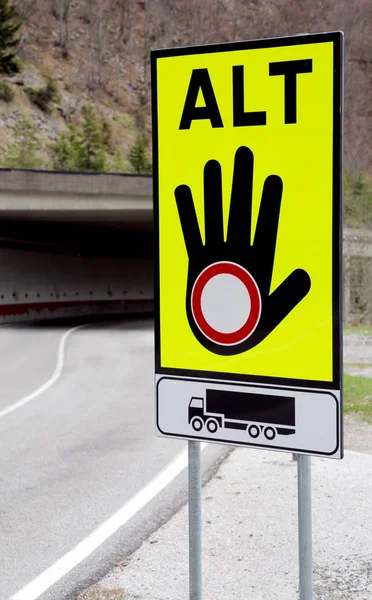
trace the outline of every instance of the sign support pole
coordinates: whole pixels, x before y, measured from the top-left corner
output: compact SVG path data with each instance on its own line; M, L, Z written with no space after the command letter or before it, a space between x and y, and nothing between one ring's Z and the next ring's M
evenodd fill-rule
M300 594L300 600L313 600L312 561L312 519L311 496L311 457L307 455L297 455L298 500L298 525L299 547L299 572Z
M201 459L201 449L200 442L194 441L188 441L188 471L189 493L189 600L202 600L202 533L201 514L202 510Z

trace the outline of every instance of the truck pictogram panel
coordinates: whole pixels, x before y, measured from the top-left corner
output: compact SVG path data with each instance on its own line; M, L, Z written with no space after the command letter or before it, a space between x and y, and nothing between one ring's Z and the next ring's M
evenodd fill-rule
M189 423L196 432L201 432L205 427L210 434L215 434L220 428L246 430L249 437L255 439L262 435L269 441L274 440L277 435L295 435L295 396L283 396L245 392L240 392L211 389L206 389L205 397L192 397L189 404L188 413Z

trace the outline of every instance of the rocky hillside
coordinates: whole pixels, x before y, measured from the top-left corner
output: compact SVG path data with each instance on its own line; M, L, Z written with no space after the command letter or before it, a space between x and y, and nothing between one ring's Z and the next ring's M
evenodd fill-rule
M10 0L17 8L17 18L22 24L17 52L23 64L23 71L16 76L3 78L15 94L11 101L0 100L0 161L4 163L14 144L15 126L23 116L35 126L40 163L45 168L53 168L53 154L51 146L69 126L81 124L83 107L92 104L96 113L109 124L112 134L108 151L112 168L123 170L130 167L125 158L138 135L150 138L149 52L151 47L159 47L217 42L330 30L344 30L346 38L345 75L346 80L345 161L348 172L353 178L362 172L372 173L372 4L369 0L250 0L100 0ZM46 111L33 102L38 91L44 88L51 81L56 91Z

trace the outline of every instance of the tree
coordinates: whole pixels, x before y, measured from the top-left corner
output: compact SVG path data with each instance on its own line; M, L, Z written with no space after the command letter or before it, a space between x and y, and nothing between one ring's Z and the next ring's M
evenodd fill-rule
M40 146L40 142L37 134L37 130L33 123L24 117L21 117L18 121L14 129L14 141L5 157L1 161L5 167L25 169L41 169L44 165L44 159L39 155L38 150Z
M7 75L12 75L18 73L20 70L20 63L12 49L18 45L19 41L17 34L20 28L20 23L14 23L13 20L16 15L16 10L15 6L9 4L9 0L0 0L0 72Z
M92 171L104 171L106 166L105 144L103 128L103 123L99 121L91 105L87 105L82 108L83 120L81 132L79 133L78 140L77 158L79 170Z
M97 172L107 170L107 151L111 149L111 128L109 123L104 119L99 119L95 113L92 105L87 105L82 108L83 120L79 127L70 126L67 132L62 132L57 142L51 148L54 153L53 168L59 170L82 171L90 171Z
M152 171L152 164L150 156L147 150L147 143L145 137L142 135L138 135L136 141L130 149L128 154L128 158L131 168L132 172L138 174L150 174Z
M77 171L78 134L75 127L70 126L68 130L61 133L58 140L51 148L54 153L54 158L52 164L54 170L67 171Z
M61 49L61 53L63 58L68 58L70 35L70 31L69 27L70 21L70 11L72 3L72 0L55 0L54 11L55 16L58 18L60 27L59 35L60 39L59 41Z
M117 173L126 173L130 172L130 167L129 162L125 154L118 149L114 153L109 159L107 169L108 172Z

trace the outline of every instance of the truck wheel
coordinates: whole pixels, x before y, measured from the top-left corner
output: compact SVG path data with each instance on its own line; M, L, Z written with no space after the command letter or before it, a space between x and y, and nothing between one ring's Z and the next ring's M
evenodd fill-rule
M264 431L264 434L267 440L271 441L272 440L276 437L276 430L272 427L266 427Z
M248 429L248 433L250 436L251 437L255 439L259 437L260 432L260 428L256 425L251 425L246 429Z
M218 422L214 419L209 419L206 424L206 426L209 432L213 434L214 433L218 430Z
M202 430L204 423L202 419L198 417L194 417L191 421L191 425L196 432L200 432Z

